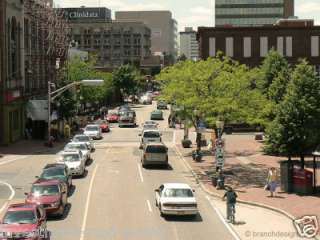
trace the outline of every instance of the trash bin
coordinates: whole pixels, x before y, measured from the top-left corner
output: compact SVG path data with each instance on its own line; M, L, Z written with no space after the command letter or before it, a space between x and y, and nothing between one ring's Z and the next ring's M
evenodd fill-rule
M292 161L281 161L280 164L280 179L281 185L280 183L281 189L282 191L287 192L289 193L293 191L292 180L292 174L294 162Z
M293 190L295 193L302 194L312 194L313 192L313 173L310 171L304 169L294 168L293 171Z

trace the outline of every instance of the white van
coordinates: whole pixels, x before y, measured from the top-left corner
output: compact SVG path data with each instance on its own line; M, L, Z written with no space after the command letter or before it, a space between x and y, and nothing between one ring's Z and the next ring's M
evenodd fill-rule
M138 135L142 137L141 138L140 149L142 149L145 144L150 143L158 143L162 142L161 135L162 135L159 130L153 129L150 129L143 131L143 133Z

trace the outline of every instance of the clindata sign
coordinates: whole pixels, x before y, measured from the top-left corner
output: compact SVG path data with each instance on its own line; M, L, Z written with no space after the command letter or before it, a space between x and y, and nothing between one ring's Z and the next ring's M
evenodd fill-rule
M73 20L110 20L111 18L111 12L109 9L105 8L64 8L63 11L64 11L67 18L72 21Z

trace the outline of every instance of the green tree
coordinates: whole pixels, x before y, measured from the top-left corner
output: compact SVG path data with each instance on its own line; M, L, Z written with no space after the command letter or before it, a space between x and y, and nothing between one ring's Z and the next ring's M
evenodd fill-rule
M119 94L120 92L123 98L123 95L128 95L135 94L138 89L138 85L139 87L141 77L139 72L134 66L130 65L123 65L113 72L113 78L112 76L114 86L118 92Z
M267 133L268 138L266 145L266 151L270 153L276 153L290 156L300 156L302 161L302 167L304 167L304 156L308 153L316 148L320 141L320 107L320 82L317 78L313 67L309 65L306 61L303 61L296 66L294 71L283 101L278 105L276 113L276 118L268 128Z

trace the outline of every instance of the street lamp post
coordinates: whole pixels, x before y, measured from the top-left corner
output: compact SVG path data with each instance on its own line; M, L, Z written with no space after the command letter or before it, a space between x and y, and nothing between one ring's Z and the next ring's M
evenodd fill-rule
M52 84L50 80L48 82L48 146L52 146L51 133L51 102L53 101L64 92L75 86L79 85L90 86L100 86L105 82L102 80L97 79L93 79L91 80L82 80L77 82L73 82L65 86L53 91L51 91Z

